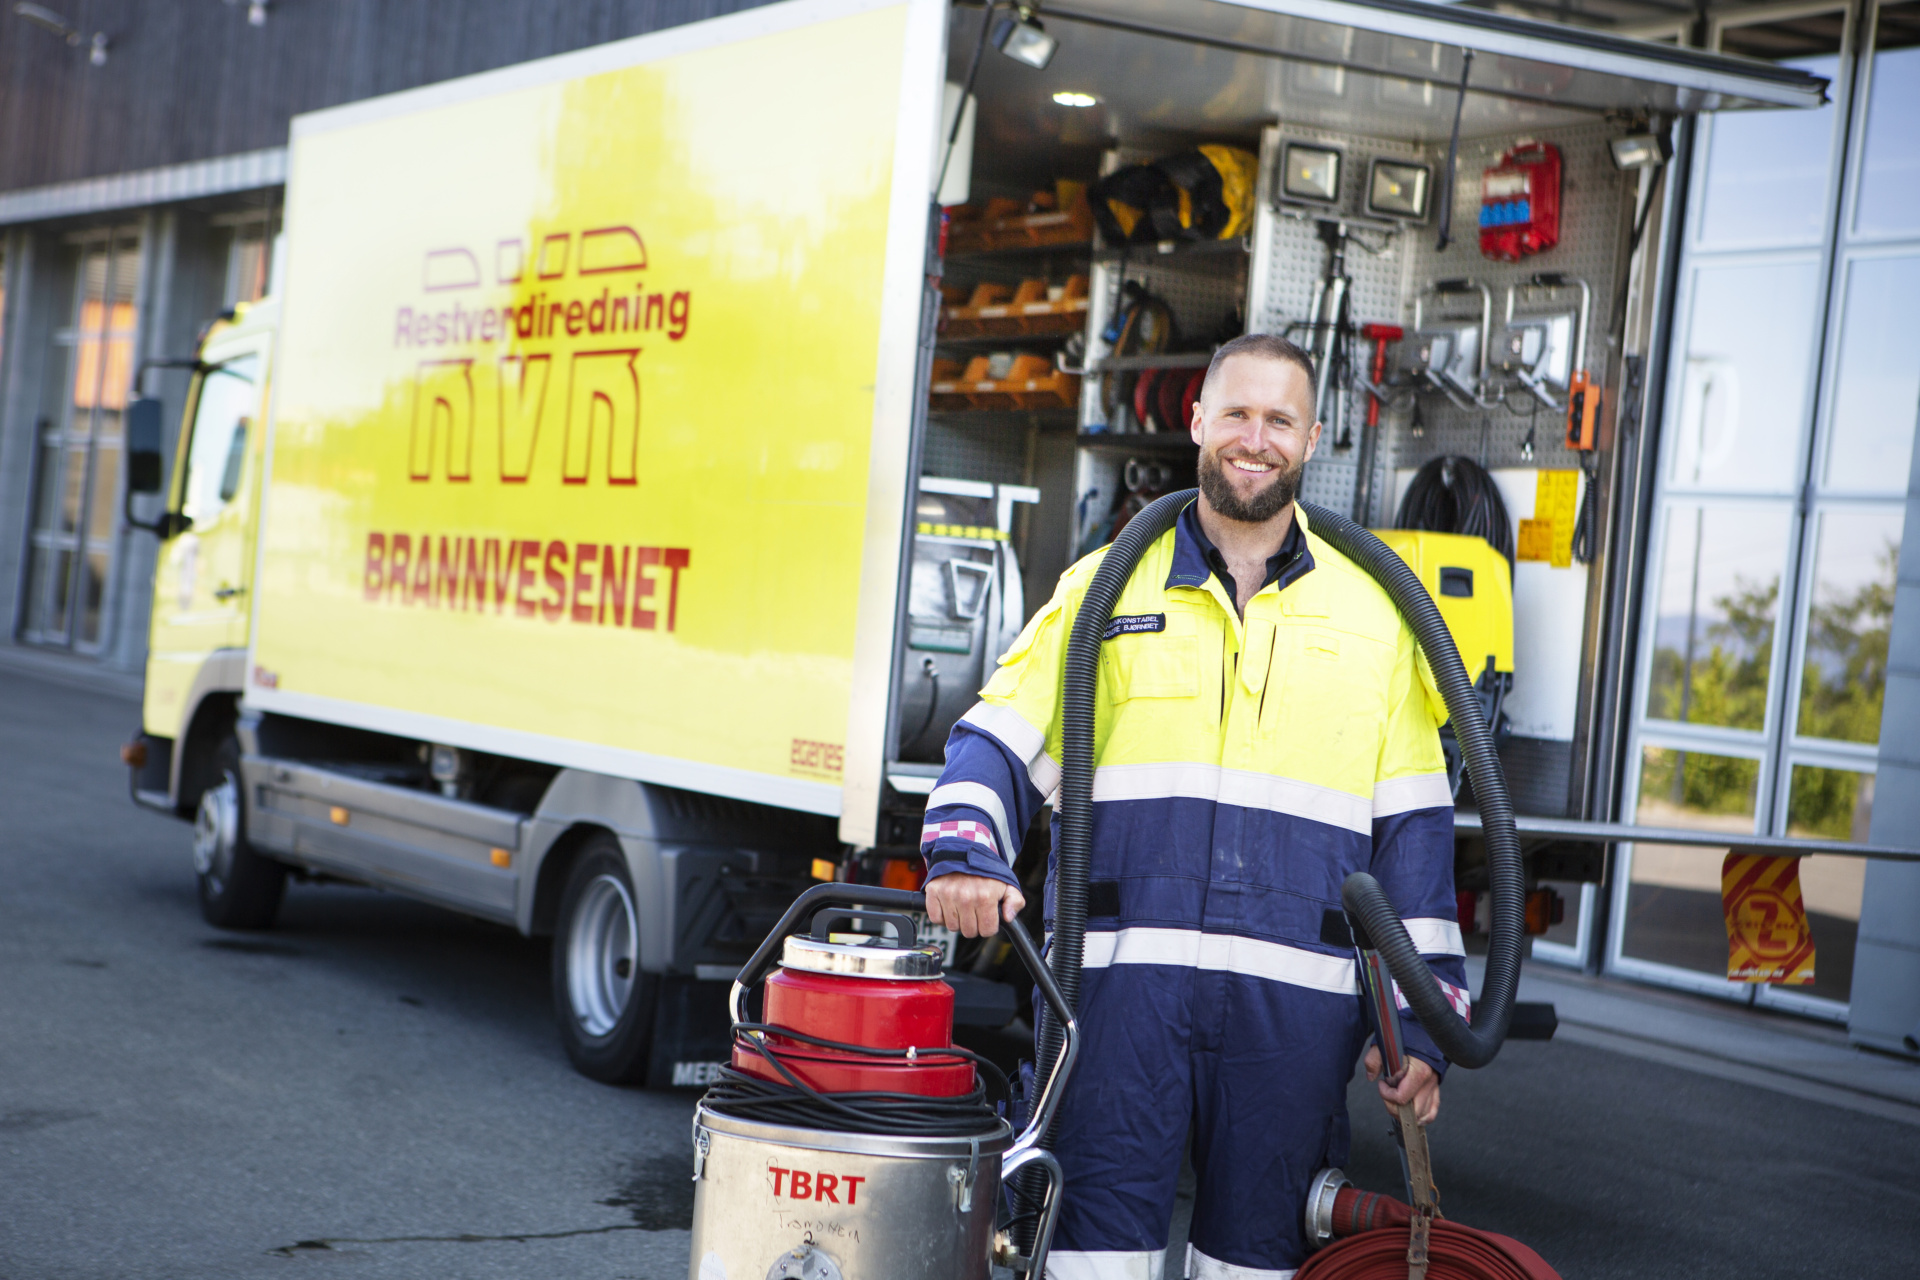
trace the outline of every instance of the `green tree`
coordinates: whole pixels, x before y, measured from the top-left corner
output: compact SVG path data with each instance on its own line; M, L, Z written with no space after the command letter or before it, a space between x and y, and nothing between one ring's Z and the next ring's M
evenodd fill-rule
M1810 608L1807 653L1800 694L1798 733L1802 736L1866 743L1878 742L1886 676L1899 546L1889 538L1877 556L1879 574L1850 595L1817 602Z

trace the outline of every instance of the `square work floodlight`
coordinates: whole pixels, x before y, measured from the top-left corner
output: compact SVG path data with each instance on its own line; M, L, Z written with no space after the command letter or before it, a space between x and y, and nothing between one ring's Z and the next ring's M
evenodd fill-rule
M1342 154L1338 150L1315 145L1290 142L1284 146L1284 161L1280 178L1280 191L1283 199L1330 205L1338 202Z
M993 42L1003 54L1036 70L1044 70L1049 64L1058 48L1058 39L1046 33L1041 22L1025 9L1019 9L1018 15L1001 18L992 34Z
M1414 222L1424 222L1430 209L1431 168L1425 165L1376 158L1370 163L1365 206L1368 215Z

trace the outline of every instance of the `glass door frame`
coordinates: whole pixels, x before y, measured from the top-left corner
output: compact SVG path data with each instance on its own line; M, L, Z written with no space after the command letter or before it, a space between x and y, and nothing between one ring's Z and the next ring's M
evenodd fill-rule
M1829 366L1839 325L1835 309L1843 215L1852 214L1860 111L1855 111L1867 3L1813 0L1741 11L1711 20L1709 47L1718 48L1728 29L1826 14L1842 16L1843 31L1833 88L1832 121L1820 237L1802 244L1717 248L1702 242L1717 117L1700 118L1691 166L1678 290L1667 338L1669 348L1663 419L1653 474L1652 527L1639 585L1640 611L1626 748L1621 765L1619 819L1631 822L1638 809L1646 748L1666 747L1756 760L1754 834L1784 834L1791 762L1812 763L1791 736L1798 707L1798 668L1807 617L1805 565L1817 527L1813 466L1825 444L1833 384ZM1815 268L1814 299L1823 309L1813 326L1795 450L1795 486L1769 491L1676 486L1670 478L1688 363L1686 356L1703 270L1796 261ZM1774 617L1764 720L1758 731L1652 719L1647 712L1660 610L1656 600L1675 513L1693 508L1748 505L1789 506L1787 546ZM1623 842L1613 859L1603 965L1607 972L1742 1003L1761 1003L1760 986L1625 954L1634 846ZM1842 1021L1847 1006L1824 998L1767 991L1764 1003Z
M22 569L24 598L19 614L19 638L26 643L97 657L111 648L115 622L114 602L125 530L122 502L125 465L114 467L110 526L96 537L91 524L100 476L101 428L109 379L115 372L114 344L125 342L127 386L121 389L122 404L131 399L138 360L152 237L142 223L122 223L87 229L64 237L63 246L74 255L75 267L69 299L69 323L55 327L50 335L45 375L53 384L42 392L58 396L57 421L47 417L35 422L31 490ZM85 447L85 466L71 532L41 526L41 502L62 503L71 456L82 443ZM88 555L104 553L98 622L92 639L81 638ZM100 325L90 333L86 328L87 256L101 250L106 257ZM114 291L122 260L134 260L129 325L116 328ZM75 385L89 340L97 344L95 382L85 409L75 403ZM62 628L41 630L35 624L55 613L51 603L64 584L66 600ZM42 556L56 565L61 552L69 554L63 585L58 573L39 571ZM75 419L82 411L89 416L85 433L75 433ZM112 447L124 452L124 435Z

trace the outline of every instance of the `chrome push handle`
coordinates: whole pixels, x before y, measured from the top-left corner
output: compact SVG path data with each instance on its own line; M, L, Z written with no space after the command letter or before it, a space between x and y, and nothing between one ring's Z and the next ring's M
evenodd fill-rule
M1026 1275L1034 1280L1043 1277L1052 1239L1060 1211L1063 1176L1058 1162L1050 1152L1034 1145L1009 1151L1002 1161L1002 1184L1009 1184L1018 1173L1029 1165L1037 1165L1046 1175L1046 1186L1037 1221L1032 1252L1027 1260Z

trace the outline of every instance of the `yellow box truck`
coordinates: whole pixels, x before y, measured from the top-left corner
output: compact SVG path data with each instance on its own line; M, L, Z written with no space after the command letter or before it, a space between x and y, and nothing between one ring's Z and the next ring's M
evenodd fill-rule
M1053 72L988 51L980 13L938 0L790 0L734 15L297 118L292 129L284 240L271 300L237 310L208 329L165 492L156 401L130 414L130 493L164 496L142 732L128 752L136 800L190 820L203 910L222 927L267 926L290 874L371 884L554 938L556 1020L573 1062L596 1078L699 1085L725 1046L720 992L785 903L814 875L876 875L870 851L911 855L945 735L1028 610L1020 562L1042 595L1106 511L1130 466L1073 360L1120 359L1103 336L1123 283L1080 209L1014 200L970 224L1008 286L965 314L981 334L1018 321L1025 383L1007 382L991 340L974 337L977 371L934 390L944 201L1042 186L1072 204L1099 159L1101 136L1038 127L1036 113L1144 93L1155 64L1169 72L1138 115L1112 114L1113 135L1233 134L1261 153L1262 190L1242 254L1205 256L1196 280L1239 282L1244 324L1254 276L1307 268L1254 242L1285 229L1285 199L1267 192L1290 98L1234 66L1335 68L1357 85L1436 86L1407 49L1489 48L1501 55L1474 127L1621 117L1808 96L1806 76L1480 14L1316 0L1299 13L1198 0L1146 9L1115 0L1085 6ZM954 976L977 1020L1006 1022L1015 1006L984 958ZM1432 142L1444 108L1349 122ZM1159 484L1193 468L1171 434L1138 452ZM929 445L929 408L949 401L987 415ZM1602 185L1615 231L1629 186L1609 170ZM1092 265L1076 277L1046 255L1079 253Z

